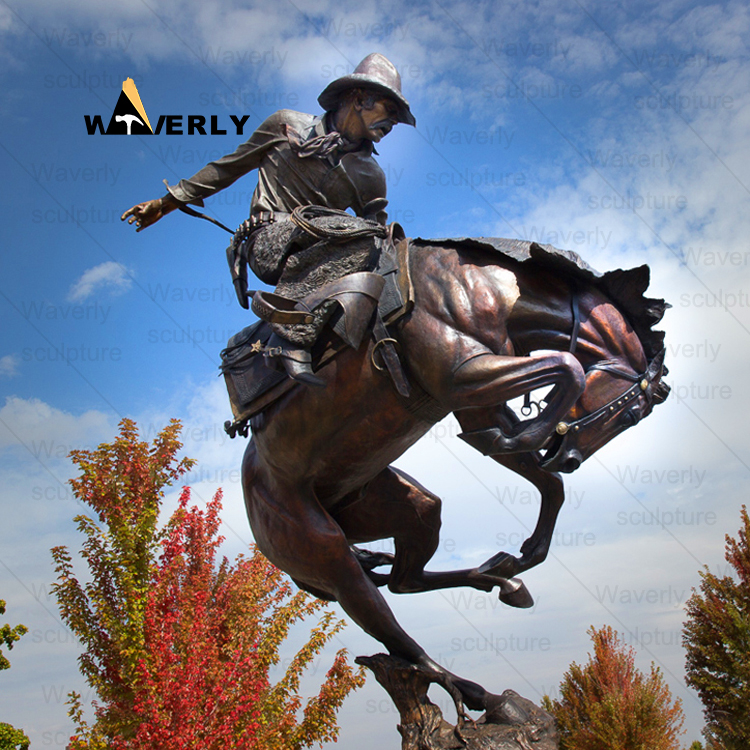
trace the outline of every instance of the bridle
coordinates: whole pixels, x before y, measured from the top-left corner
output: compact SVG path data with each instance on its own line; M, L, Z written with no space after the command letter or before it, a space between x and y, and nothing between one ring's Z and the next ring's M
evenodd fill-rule
M586 373L596 370L607 372L619 378L630 381L634 384L623 393L591 412L574 421L560 421L555 428L556 438L542 464L546 468L568 453L572 454L567 445L569 436L579 433L584 429L594 427L629 410L633 416L633 425L641 418L633 408L643 396L646 406L652 406L654 401L655 384L661 378L665 351L663 350L653 358L644 373L638 374L623 369L615 360L605 360L594 364L587 368ZM570 353L576 353L580 323L579 300L577 292L573 290L571 300L571 307L573 320L569 348Z
M647 370L641 374L629 373L607 362L598 363L590 367L587 372L594 370L609 372L621 378L634 382L633 386L624 393L616 397L594 411L572 422L559 422L554 431L559 435L564 435L571 431L577 432L596 423L606 416L615 416L634 402L642 395L649 406L653 404L654 392L653 383L661 377L664 351L653 358Z

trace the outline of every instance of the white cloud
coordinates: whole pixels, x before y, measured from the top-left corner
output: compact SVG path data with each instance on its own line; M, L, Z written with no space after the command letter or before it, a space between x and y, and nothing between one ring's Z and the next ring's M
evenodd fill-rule
M122 265L113 261L107 261L85 271L81 277L72 285L68 295L69 302L82 302L101 289L109 289L112 294L121 294L129 290L132 284L133 272Z
M19 371L20 358L15 354L11 354L0 358L0 377L13 377L17 375Z
M12 16L11 11L6 7L2 7L4 8L0 8L0 30L4 31L10 29L12 21Z
M83 447L93 438L104 438L113 431L111 418L102 412L93 410L77 415L58 409L37 398L26 399L17 397L9 397L0 411L0 423L6 428L0 430L0 448L21 444L26 446L33 445L35 440L46 441L45 445L63 445L66 449L63 458L71 449Z

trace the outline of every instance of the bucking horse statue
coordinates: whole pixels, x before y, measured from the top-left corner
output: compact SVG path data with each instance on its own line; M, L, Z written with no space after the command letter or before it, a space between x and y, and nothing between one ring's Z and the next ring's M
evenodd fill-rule
M521 723L531 709L445 670L399 625L378 587L403 594L463 586L489 592L497 587L500 599L511 606L529 607L534 602L518 575L546 560L565 492L560 473L571 473L608 441L646 417L670 390L663 382L664 333L652 329L669 305L643 296L649 284L648 266L599 274L573 253L531 242L486 238L414 240L395 235L374 271L359 274L375 306L368 321L347 320L346 291L322 290L296 307L310 312L321 299L338 299L340 308L313 351L313 367L326 386L320 389L297 384L263 365L264 323L256 324L233 339L224 354L224 368L235 414L229 433L253 431L242 463L242 483L249 521L259 550L303 589L323 599L337 601L353 621L383 645L399 664L419 668L450 691L460 709L484 710L499 723ZM438 547L441 500L391 463L451 412L464 430L459 436L480 452L534 484L542 498L537 527L515 555L504 551L472 569L434 572L425 568ZM393 538L394 554L371 552L357 545ZM527 401L519 414L507 404L521 396Z

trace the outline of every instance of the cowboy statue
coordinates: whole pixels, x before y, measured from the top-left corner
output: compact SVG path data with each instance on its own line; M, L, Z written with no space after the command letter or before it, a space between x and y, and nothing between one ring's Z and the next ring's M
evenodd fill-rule
M274 333L265 348L294 380L310 385L323 385L323 381L312 372L310 350L336 306L324 298L313 309L298 302L332 279L353 278L359 272L372 270L377 253L377 238L386 237L386 183L384 173L373 157L374 147L399 121L414 126L415 120L401 91L400 75L389 60L377 53L368 55L352 73L331 82L317 99L326 113L318 117L285 109L272 114L236 151L206 165L193 176L167 188L166 196L133 206L121 216L140 231L176 209L196 214L187 204L203 206L203 200L225 188L253 169L258 169L258 183L251 202L249 219L239 227L227 252L234 285L241 305L248 309L250 296L254 313L271 325ZM247 291L247 264L263 282L276 286L275 293ZM357 300L368 298L368 291L355 286L343 289L356 317ZM330 242L337 232L354 241ZM371 308L358 316L370 319ZM352 209L357 217L345 212Z

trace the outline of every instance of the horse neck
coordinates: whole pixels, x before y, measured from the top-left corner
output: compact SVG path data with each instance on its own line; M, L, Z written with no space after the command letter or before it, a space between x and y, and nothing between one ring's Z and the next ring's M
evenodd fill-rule
M611 361L613 365L633 374L643 373L647 366L647 359L638 335L617 307L603 294L597 290L592 289L580 298L581 329L576 355L585 369L595 364Z
M570 351L574 328L574 309L577 305L579 324L573 353L586 371L594 364L607 362L627 373L643 373L648 363L639 338L617 307L600 291L591 285L570 282L552 275L536 273L532 275L521 274L518 280L522 293L512 317L510 330L511 336L518 349L527 352L537 349L547 348Z

